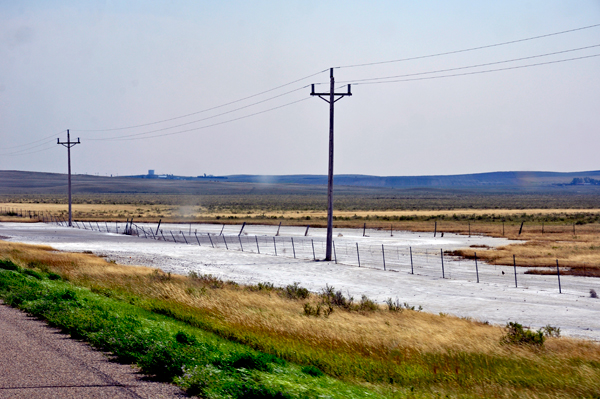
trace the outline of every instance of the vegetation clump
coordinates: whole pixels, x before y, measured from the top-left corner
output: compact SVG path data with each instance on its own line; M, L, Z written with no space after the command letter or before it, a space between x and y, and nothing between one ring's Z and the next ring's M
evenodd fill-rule
M525 328L521 324L514 322L509 322L506 326L507 331L505 335L502 339L502 342L506 344L521 345L531 345L540 347L544 344L546 336L544 335L544 331L541 330L535 331Z

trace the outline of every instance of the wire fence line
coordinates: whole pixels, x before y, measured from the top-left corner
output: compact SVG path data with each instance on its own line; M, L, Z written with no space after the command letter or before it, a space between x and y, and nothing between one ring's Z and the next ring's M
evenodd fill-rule
M570 276L566 278L560 275L561 268L558 262L556 268L550 270L554 275L528 274L526 268L519 267L516 257L512 266L487 264L476 259L467 259L449 255L441 249L424 248L384 244L370 244L351 242L347 239L333 240L334 263L402 273L408 273L428 278L458 280L476 283L484 283L502 286L589 296L591 290L600 291L600 280L594 278L576 277ZM140 225L129 221L125 223L115 222L91 222L73 221L73 227L80 229L137 236L142 238L226 250L315 261L324 259L326 250L326 240L320 237L292 237L260 235L247 235L243 233L243 226L239 234L208 233L195 231L169 230ZM49 216L44 222L67 226L67 221L61 217Z

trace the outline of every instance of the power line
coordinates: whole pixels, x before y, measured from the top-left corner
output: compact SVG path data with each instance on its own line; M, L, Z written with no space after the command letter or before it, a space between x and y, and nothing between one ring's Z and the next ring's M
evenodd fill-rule
M47 145L48 142L53 141L53 140L44 139L42 143L37 145L31 146L29 148L25 148L20 150L0 154L1 155L18 155L21 153L23 153L45 145Z
M600 43L595 45L587 46L578 48L554 52L531 56L512 59L494 62L451 68L444 69L425 72L421 72L415 73L374 78L369 78L354 80L343 81L338 83L353 83L371 81L397 78L430 74L460 70L475 68L506 63L526 60L571 52L598 47L600 47Z
M512 44L549 37L574 32L594 28L600 26L600 24L595 24L587 26L543 35L542 35L494 44L475 47L464 49L445 52L413 57L404 58L393 60L375 62L358 64L339 66L335 68L351 68L368 66L385 64L401 62L422 59L435 57L454 54L467 52L489 48L497 47Z
M19 152L2 154L2 156L17 156L28 155L42 152L50 150L56 148L53 144L51 147L48 147L43 149L30 152ZM22 150L25 151L27 150Z
M161 134L151 136L132 138L111 138L89 139L87 140L100 141L120 141L141 140L154 138L175 135L181 134L193 131L202 130L208 128L225 124L259 115L295 104L304 101L308 100L308 98L304 98L299 100L298 100L275 107L247 115L217 123L212 124L190 129L180 131Z
M211 119L228 114L244 109L278 98L306 88L308 85L304 86L279 95L275 96L247 105L211 116L193 121L188 122L181 124L163 128L153 130L140 133L116 136L105 138L106 140L113 139L119 139L129 137L134 137L141 136L162 131L173 129L179 127L185 126L200 122Z
M57 133L28 143L18 145L9 147L5 147L2 149L7 150L17 148L30 146L31 144L35 144L44 141L49 141L50 138L53 138L62 133L66 131L64 130L61 131Z
M253 98L279 89L301 81L317 75L327 71L327 69L320 71L304 77L264 91L239 99L226 103L184 115L148 123L136 125L105 129L70 129L72 130L82 132L93 132L112 131L123 130L148 126L171 121L195 115L217 109Z
M540 63L517 66L480 71L477 71L453 74L447 75L443 75L427 77L405 79L382 81L372 82L368 82L354 83L357 85L380 84L391 83L435 79L451 77L472 75L495 72L509 70L519 69L538 66L545 65L560 63L584 59L592 58L600 56L600 54L591 55L578 57L567 59L544 62Z

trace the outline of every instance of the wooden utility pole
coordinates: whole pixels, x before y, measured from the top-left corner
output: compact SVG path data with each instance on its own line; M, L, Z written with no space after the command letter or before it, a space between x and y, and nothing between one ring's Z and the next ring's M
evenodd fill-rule
M331 261L332 257L332 249L333 235L332 231L333 217L333 176L334 154L334 103L345 96L351 96L351 86L349 83L347 93L335 93L335 83L333 71L333 68L330 68L330 91L327 93L316 93L314 89L314 84L312 84L311 96L317 96L329 103L330 107L329 141L329 153L328 176L328 220L327 231L326 254L325 261Z
M62 145L67 148L68 152L68 226L72 228L72 204L71 183L71 160L70 151L71 147L81 143L78 137L77 142L70 142L70 134L67 128L67 141L62 143L58 137L57 144Z

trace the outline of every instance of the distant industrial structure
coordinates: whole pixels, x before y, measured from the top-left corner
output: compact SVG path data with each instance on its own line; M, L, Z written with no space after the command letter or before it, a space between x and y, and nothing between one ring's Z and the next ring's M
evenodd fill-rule
M203 175L195 176L179 176L171 174L156 174L154 169L150 169L146 175L141 175L123 176L130 178L155 179L180 180L202 180L215 181L226 180L229 178L225 176L216 176L204 173Z

